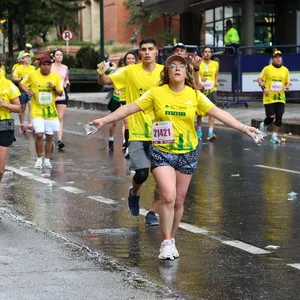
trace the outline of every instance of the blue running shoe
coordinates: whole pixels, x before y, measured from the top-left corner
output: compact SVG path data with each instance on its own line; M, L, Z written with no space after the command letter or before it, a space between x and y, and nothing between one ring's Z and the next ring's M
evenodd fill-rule
M216 135L212 133L209 133L207 139L207 141L211 142L215 140L216 139Z
M139 202L140 196L138 195L139 196L132 195L131 191L132 189L132 185L129 189L128 204L128 208L132 215L137 216L139 215Z
M197 132L196 130L198 140L201 141L202 139L202 130L200 127L198 130L197 128Z
M278 138L279 137L274 137L274 135L271 139L271 143L276 144L280 144L280 142Z
M151 226L155 226L159 225L158 219L156 215L155 216L155 212L151 211L149 211L145 217L145 219L146 225Z

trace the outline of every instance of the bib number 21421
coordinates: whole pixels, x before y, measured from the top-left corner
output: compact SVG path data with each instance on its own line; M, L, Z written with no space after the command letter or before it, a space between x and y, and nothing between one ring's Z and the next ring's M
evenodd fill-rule
M153 143L158 144L169 144L174 142L174 136L172 126L172 122L170 121L167 121L163 122L154 122L152 128L152 139Z

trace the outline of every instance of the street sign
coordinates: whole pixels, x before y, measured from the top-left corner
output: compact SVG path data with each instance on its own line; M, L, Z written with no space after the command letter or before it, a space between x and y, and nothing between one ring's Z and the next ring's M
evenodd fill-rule
M73 39L73 32L69 30L64 30L62 33L62 39L65 41L69 41Z

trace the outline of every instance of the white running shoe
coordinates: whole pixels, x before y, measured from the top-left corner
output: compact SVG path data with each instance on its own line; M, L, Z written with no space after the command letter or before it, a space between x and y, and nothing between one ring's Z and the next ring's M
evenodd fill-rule
M52 167L51 163L49 159L45 159L43 164L43 168L44 167L48 169L52 169Z
M158 258L164 260L168 260L166 259L173 260L174 260L173 251L174 248L171 240L164 240L161 244L160 249L160 253Z
M179 253L176 247L175 242L175 238L172 238L171 240L173 248L172 253L173 253L173 257L176 258L180 257L179 256Z
M36 162L35 163L34 168L38 169L42 169L43 163L42 158L37 158Z

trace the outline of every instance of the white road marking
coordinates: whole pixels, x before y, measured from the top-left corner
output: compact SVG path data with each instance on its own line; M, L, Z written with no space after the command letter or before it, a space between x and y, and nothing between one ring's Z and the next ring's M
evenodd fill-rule
M209 231L205 229L195 226L190 224L184 223L181 222L179 225L180 228L191 232L193 233L200 234L204 234L204 235L209 233Z
M280 171L291 173L298 174L300 174L300 172L298 171L296 171L288 169L274 167L262 165L255 165L253 166L263 168L270 169Z
M46 178L40 177L36 175L29 172L18 169L13 167L7 166L6 165L5 169L9 170L24 177L26 177L42 183L48 184L52 184L52 185L56 183L56 182Z
M60 187L60 189L62 189L68 192L70 192L74 194L82 194L86 192L82 190L74 187L64 186L66 187Z
M300 270L300 263L295 263L293 264L287 264L287 265Z
M118 202L112 199L106 198L102 196L88 196L89 199L92 199L99 202L107 204L115 204Z
M253 254L267 254L272 253L260 248L235 240L227 241L223 241L223 239L217 235L213 235L211 238L218 240L222 243L231 246L235 247ZM37 176L33 174L10 166L6 166L5 168L22 176L47 184L54 184L57 182L41 177ZM189 224L180 222L179 226L180 228L193 233L197 234L208 235L209 231L205 229ZM107 204L114 204L119 203L112 199L106 198L102 196L88 196L88 198L93 200ZM82 194L86 192L82 190L74 187L66 186L59 188L61 189L74 194ZM144 216L149 212L143 208L140 208L140 214ZM294 264L293 266L298 264ZM300 263L299 268L300 270ZM256 165L259 166L261 165Z
M267 251L263 249L245 243L237 240L233 240L229 241L224 241L221 243L232 246L250 253L253 254L268 254L272 252L268 251Z

